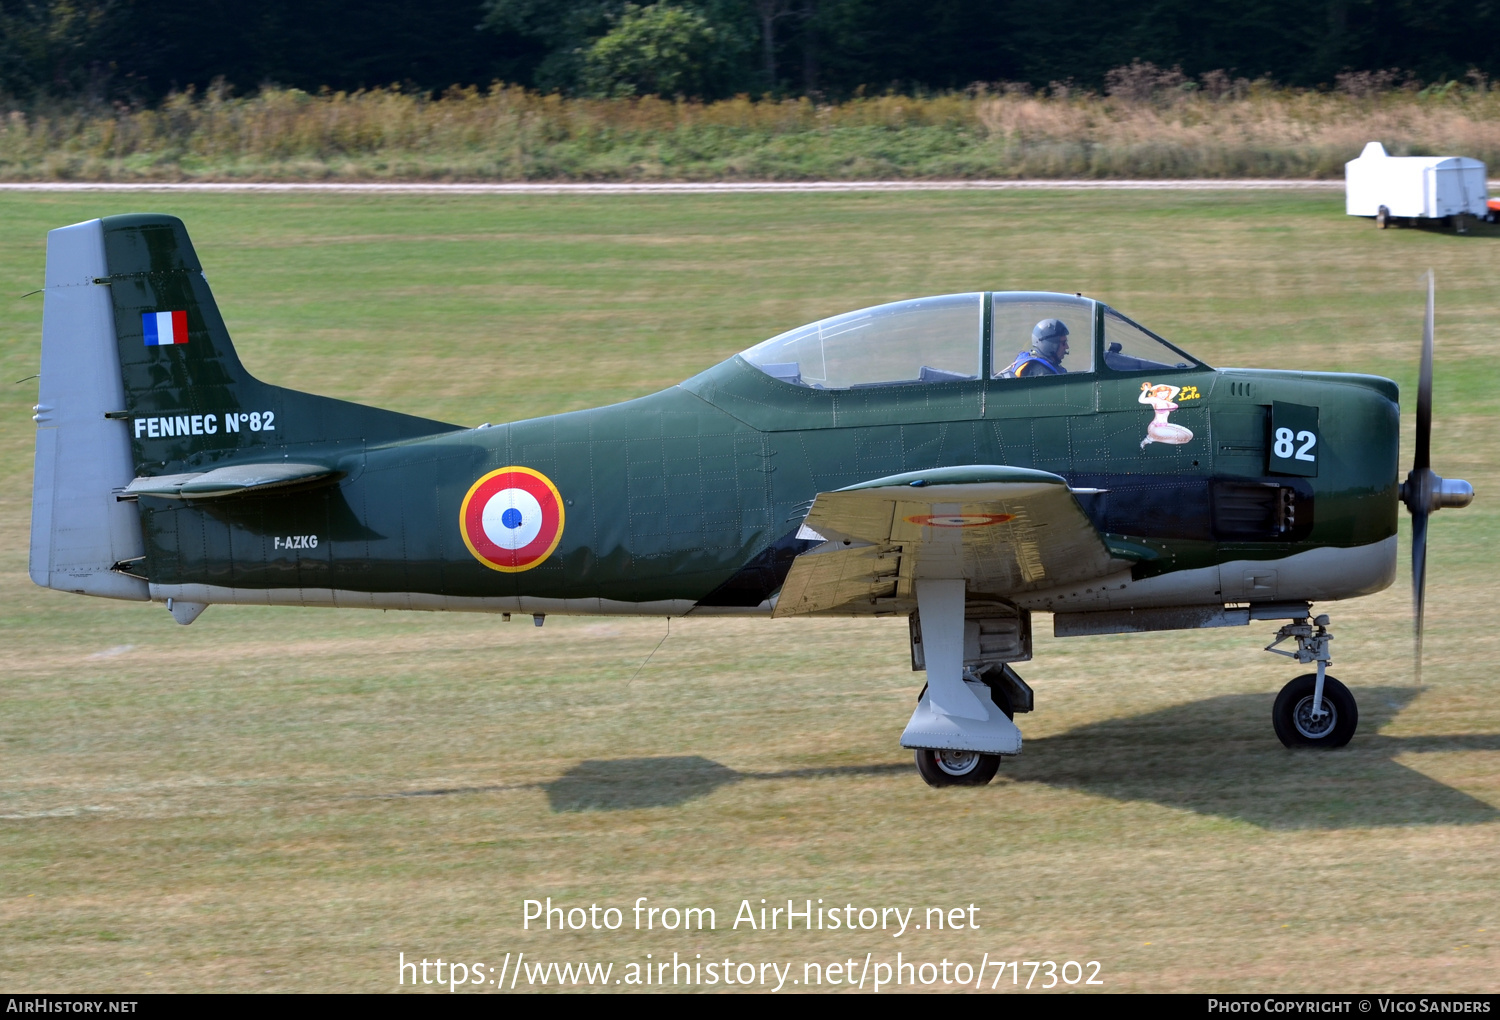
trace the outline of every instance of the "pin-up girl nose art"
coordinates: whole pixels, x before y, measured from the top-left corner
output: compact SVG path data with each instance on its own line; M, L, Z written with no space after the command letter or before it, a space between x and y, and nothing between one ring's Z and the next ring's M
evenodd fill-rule
M471 487L461 506L460 523L463 539L470 552L486 566L501 572L523 572L541 563L556 549L561 537L564 521L563 502L557 489L547 477L529 468L510 466L486 474Z
M1193 432L1186 427L1168 422L1169 413L1180 406L1172 400L1180 391L1178 387L1163 384L1154 386L1149 382L1143 382L1138 402L1152 406L1155 410L1154 419L1147 425L1147 434L1139 446L1143 449L1150 443L1163 443L1175 445L1186 444L1194 438Z

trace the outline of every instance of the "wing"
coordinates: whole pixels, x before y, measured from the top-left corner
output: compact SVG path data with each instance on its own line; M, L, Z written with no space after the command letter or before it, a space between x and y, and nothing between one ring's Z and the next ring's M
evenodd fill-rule
M817 495L798 536L824 542L795 559L774 609L774 616L908 612L916 606L912 582L920 578L964 578L970 591L1002 597L1108 575L1121 569L1061 476L1035 470L998 466L969 466L900 474Z

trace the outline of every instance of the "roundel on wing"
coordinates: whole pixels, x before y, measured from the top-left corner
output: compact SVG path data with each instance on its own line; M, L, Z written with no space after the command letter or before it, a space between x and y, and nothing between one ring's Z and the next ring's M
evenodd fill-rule
M489 472L476 481L465 496L460 509L460 529L467 548L484 565L501 572L517 572L529 569L544 561L559 545L564 526L563 501L557 488L544 474L525 467L509 466Z
M925 526L947 528L961 528L982 527L1005 523L1014 519L1014 515L983 513L981 514L925 514L908 516L903 518L909 523Z

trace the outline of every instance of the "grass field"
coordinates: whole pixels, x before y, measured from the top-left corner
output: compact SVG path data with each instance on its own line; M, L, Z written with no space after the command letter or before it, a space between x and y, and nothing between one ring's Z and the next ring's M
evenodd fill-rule
M888 961L1099 961L1105 990L1500 990L1500 709L1495 702L1500 404L1494 323L1500 236L1378 230L1343 216L1338 196L1286 194L936 194L686 197L0 196L0 948L0 986L20 990L396 990L398 956L501 964L504 959L646 963L645 957L790 963ZM649 393L798 322L887 299L970 289L1075 289L1108 301L1214 364L1379 372L1413 390L1426 268L1439 278L1436 469L1474 482L1476 504L1433 523L1426 672L1413 681L1405 577L1381 596L1333 607L1335 670L1361 700L1361 732L1344 752L1288 753L1270 732L1270 701L1295 668L1259 651L1275 627L1054 641L1041 615L1036 660L1021 670L1039 693L1024 750L987 789L928 790L896 743L916 692L901 621L677 621L643 620L550 619L544 629L491 617L214 607L185 629L158 606L103 602L37 589L26 577L35 382L41 297L45 230L96 215L150 209L186 219L246 365L275 382L470 424L554 412ZM978 906L978 931L731 931L741 899L878 907ZM549 897L565 905L714 907L716 931L605 931L523 931L522 900Z

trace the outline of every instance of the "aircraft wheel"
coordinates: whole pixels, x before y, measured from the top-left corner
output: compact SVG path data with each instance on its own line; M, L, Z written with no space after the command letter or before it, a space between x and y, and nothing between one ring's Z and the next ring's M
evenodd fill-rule
M1375 219L1378 229L1384 230L1389 227L1391 220L1390 214L1388 208L1382 204L1378 210Z
M918 749L914 752L918 772L927 784L934 787L959 786L979 786L988 784L994 777L1000 765L1000 756L969 751Z
M1316 681L1316 674L1305 674L1290 681L1277 696L1273 709L1273 726L1278 737L1284 745L1290 748L1301 747L1336 748L1345 746L1355 733L1358 717L1356 702L1348 688L1333 677L1325 674L1323 697L1324 716L1317 718L1312 717L1312 704Z

